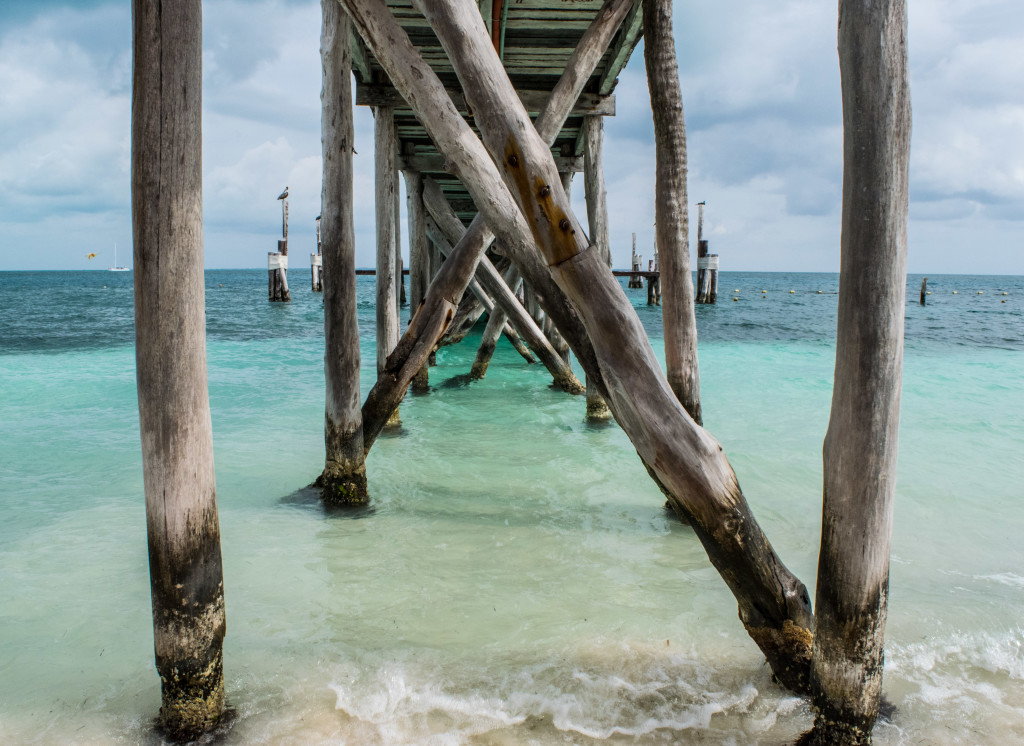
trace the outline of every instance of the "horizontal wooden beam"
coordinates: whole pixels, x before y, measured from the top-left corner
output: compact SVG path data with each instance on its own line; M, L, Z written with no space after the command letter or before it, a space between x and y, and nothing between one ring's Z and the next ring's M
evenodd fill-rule
M448 172L446 165L446 159L441 154L426 154L422 155L399 156L398 161L400 170L409 170L424 173L438 174ZM559 172L571 172L575 173L582 172L584 168L584 159L580 157L569 157L555 156L555 162Z
M598 90L600 94L609 94L614 88L619 74L626 65L642 34L643 26L642 0L635 0L634 7L624 21L619 31L619 37L611 51L611 57L601 79Z
M408 110L408 105L396 89L386 85L372 85L356 84L356 104L363 106L389 106ZM615 116L615 96L610 94L602 95L582 93L568 116ZM518 95L527 111L532 114L539 113L551 95L550 91L528 90L518 90ZM467 114L468 110L462 91L447 89L450 97L460 113Z

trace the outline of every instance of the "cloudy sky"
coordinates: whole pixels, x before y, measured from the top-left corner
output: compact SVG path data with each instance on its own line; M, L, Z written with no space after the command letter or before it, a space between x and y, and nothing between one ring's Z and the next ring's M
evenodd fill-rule
M836 37L836 3L823 0L723 0L701 3L676 2L676 33L690 147L690 201L707 200L709 238L725 269L835 271L838 267L841 171L841 112ZM1 0L0 5L0 270L87 268L86 253L98 251L101 266L112 264L115 243L120 264L130 261L130 3L87 0ZM911 174L910 271L926 273L1024 273L1024 5L1017 0L910 0L910 59L914 117ZM204 184L206 266L262 268L279 232L278 193L286 183L291 189L291 246L297 256L314 246L313 228L320 201L319 2L304 0L207 0L204 4ZM615 265L627 266L631 231L647 256L653 239L654 147L641 46L634 55L617 88L618 115L606 122L606 173ZM357 108L357 264L370 267L373 261L372 118ZM582 188L575 189L575 207L583 215Z

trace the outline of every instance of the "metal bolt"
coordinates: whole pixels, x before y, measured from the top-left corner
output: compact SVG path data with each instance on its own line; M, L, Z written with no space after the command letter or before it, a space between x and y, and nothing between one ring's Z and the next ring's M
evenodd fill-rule
M510 166L514 167L518 167L519 163L519 159L514 153L508 156L507 162L508 162Z
M570 222L566 218L562 218L559 224L560 228L564 231L570 230L571 226Z
M547 185L542 185L539 190L539 196L543 198L549 196L551 192L551 188Z

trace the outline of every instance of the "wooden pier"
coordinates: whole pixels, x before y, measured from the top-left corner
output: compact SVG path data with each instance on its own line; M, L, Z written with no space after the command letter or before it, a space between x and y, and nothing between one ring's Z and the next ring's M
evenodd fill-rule
M529 345L556 387L572 395L584 392L569 362L569 350L586 375L586 416L598 419L602 407L615 418L672 510L688 523L736 600L741 622L766 659L778 684L815 698L816 724L801 744L868 744L880 700L903 338L910 117L906 59L906 0L840 0L839 49L844 107L844 193L836 377L824 459L823 526L815 618L805 585L787 569L757 522L722 447L701 424L694 302L715 302L718 269L703 237L703 209L698 220L698 297L690 283L685 127L669 0L322 0L322 255L325 329L325 467L315 483L327 505L364 505L369 501L365 458L414 381L427 393L429 357L486 311L491 345L506 327ZM223 706L224 603L206 378L202 291L201 70L201 0L133 3L134 48L132 165L138 383L157 665L163 683L160 725L173 739L193 739L217 725ZM656 247L645 272L634 247L628 271L611 271L601 159L602 117L614 115L616 80L642 35L654 119ZM361 402L356 275L353 222L353 71L356 102L375 110L377 381ZM665 360L663 368L619 279L623 275L634 288L647 281L649 303L663 302ZM400 169L408 184L412 314L407 329L398 328L398 311L403 289L397 202ZM287 301L287 187L282 194L283 237L268 258L270 300ZM573 175L585 172L587 231L570 206Z

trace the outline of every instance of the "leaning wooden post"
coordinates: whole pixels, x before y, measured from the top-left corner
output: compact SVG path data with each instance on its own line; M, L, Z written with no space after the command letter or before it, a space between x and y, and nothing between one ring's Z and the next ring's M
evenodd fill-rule
M396 141L395 136L394 111L392 107L380 106L375 111L375 157L376 191L375 195L377 260L376 265L376 320L377 366L378 374L385 369L387 358L396 345L399 337L397 308L396 249L395 231L396 225L395 213L397 184L395 162ZM390 417L387 424L392 427L400 423L397 407Z
M323 256L326 272L323 279L324 304L326 405L325 410L325 468L315 484L321 488L324 501L331 504L359 505L367 502L368 497L360 403L360 344L358 327L355 265L353 144L354 136L351 78L352 57L350 45L351 21L335 0L321 0L322 12L321 56L322 62L322 155L323 165L321 229Z
M132 197L136 362L156 665L161 681L160 727L174 740L194 740L217 724L222 712L224 694L222 645L225 632L224 594L206 364L202 205L202 13L200 0L161 3L156 0L133 0Z
M922 280L920 292L919 302L921 306L926 306L927 285L927 281L929 279L925 276Z
M906 277L906 240L911 113L907 66L907 0L839 0L839 41L844 127L844 170L837 350L831 414L824 445L824 501L816 599L817 623L811 674L815 721L803 744L869 745L881 694L896 465L903 348Z
M673 33L671 0L645 0L643 4L644 52L653 117L656 149L655 224L658 271L656 295L663 291L664 301L662 308L666 373L670 386L683 406L697 424L702 424L697 346L697 331L689 250L687 186L687 150L685 121Z
M589 116L584 119L584 184L591 243L603 254L609 269L612 265L608 221L607 196L603 171L603 117ZM586 418L592 422L603 422L611 418L611 413L603 397L596 391L597 387L588 382L586 396Z

